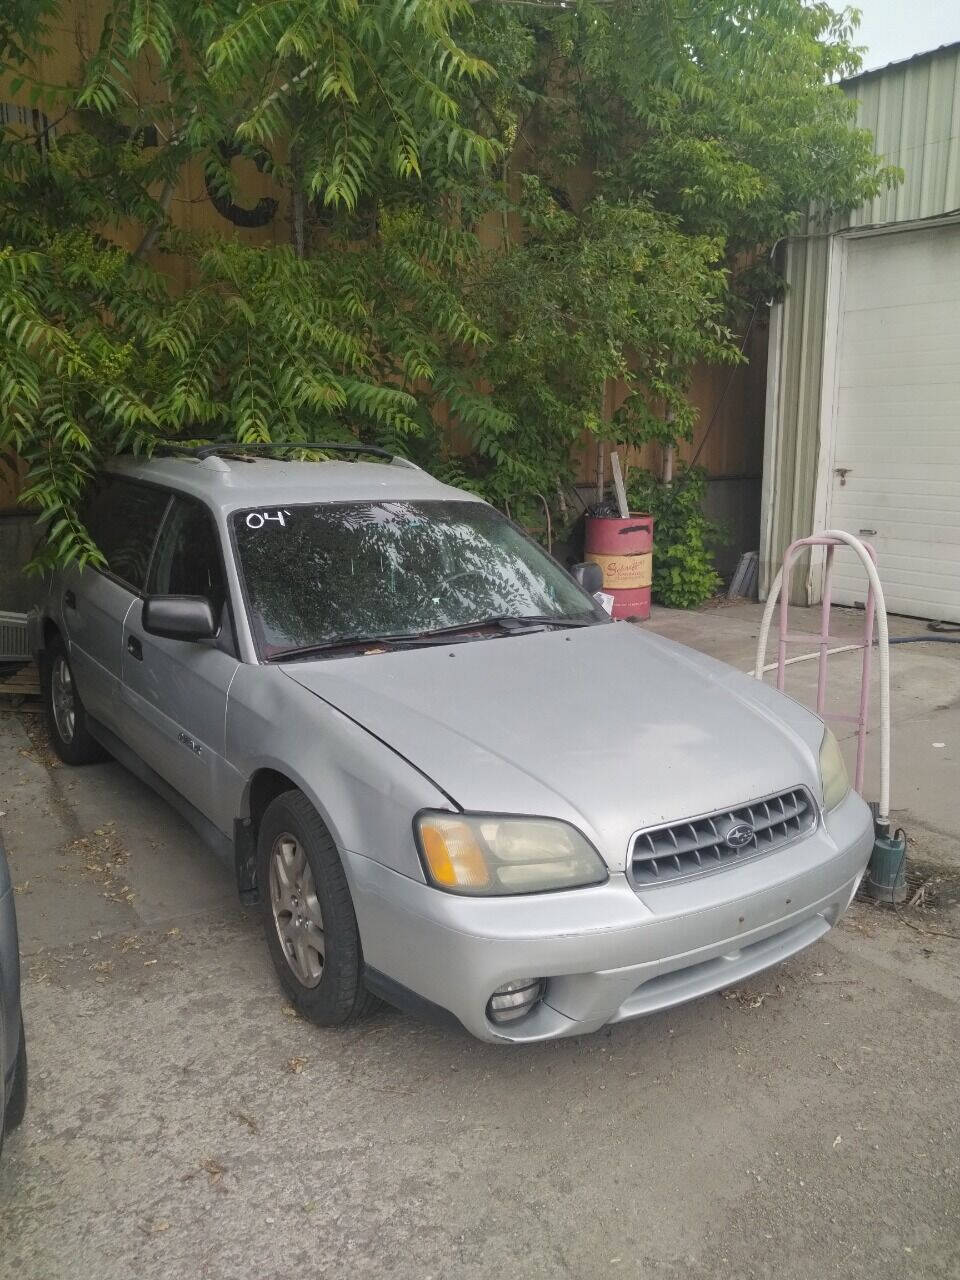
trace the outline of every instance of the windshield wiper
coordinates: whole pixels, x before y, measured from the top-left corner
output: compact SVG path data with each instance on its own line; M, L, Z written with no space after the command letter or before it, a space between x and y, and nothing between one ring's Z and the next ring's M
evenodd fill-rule
M388 649L408 647L410 643L417 643L417 635L357 635L359 636L341 637L302 646L294 646L278 650L268 655L269 661L306 658L343 650L382 647Z
M602 620L594 617L573 617L558 615L494 615L459 624L429 630L420 634L420 639L440 638L478 630L488 627L498 626L507 634L516 633L528 630L541 630L549 627L572 628L589 626Z
M459 624L419 632L341 637L308 645L291 647L271 653L268 660L273 661L304 659L352 649L381 647L389 650L440 645L456 637L468 635L486 628L497 627L506 635L530 631L545 630L551 627L570 628L590 626L603 619L587 617L569 617L553 615L496 615Z

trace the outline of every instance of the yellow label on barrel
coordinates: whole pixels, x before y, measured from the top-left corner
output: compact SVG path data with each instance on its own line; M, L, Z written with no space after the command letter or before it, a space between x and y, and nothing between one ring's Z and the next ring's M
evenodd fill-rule
M588 561L598 564L603 572L604 589L630 590L648 587L652 584L652 552L628 556L608 555L590 552L585 556Z

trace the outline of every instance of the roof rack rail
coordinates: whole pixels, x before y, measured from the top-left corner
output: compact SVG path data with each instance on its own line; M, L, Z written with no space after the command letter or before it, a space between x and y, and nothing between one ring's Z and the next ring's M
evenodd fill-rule
M382 458L394 465L420 470L417 465L408 459L376 446L354 443L325 441L321 442L291 441L244 443L228 440L224 440L198 446L180 445L174 442L159 442L154 451L180 454L201 460L221 454L245 455L295 449L311 451L336 452Z

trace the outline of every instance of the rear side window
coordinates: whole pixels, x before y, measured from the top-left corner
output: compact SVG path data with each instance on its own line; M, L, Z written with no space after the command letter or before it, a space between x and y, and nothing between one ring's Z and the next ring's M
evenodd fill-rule
M106 559L109 571L136 591L142 591L145 584L152 548L170 496L166 491L122 479L108 478L91 501L85 513L87 528Z

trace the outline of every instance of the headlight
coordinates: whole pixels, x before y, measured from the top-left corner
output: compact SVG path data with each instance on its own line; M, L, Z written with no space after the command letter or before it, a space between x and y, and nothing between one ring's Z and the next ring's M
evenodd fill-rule
M428 879L436 886L458 894L499 896L557 890L601 883L607 879L607 869L595 849L577 829L560 820L430 812L419 815L414 826Z
M850 790L850 784L845 765L838 742L829 728L825 728L824 734L820 750L819 761L823 798L824 811L828 812L837 806L846 797Z

